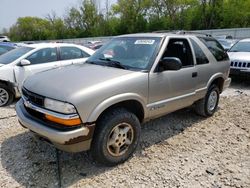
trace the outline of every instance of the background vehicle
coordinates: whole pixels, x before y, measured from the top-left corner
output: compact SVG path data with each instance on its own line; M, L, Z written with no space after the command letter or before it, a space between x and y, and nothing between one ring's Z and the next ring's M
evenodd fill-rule
M89 49L85 47L72 44L46 43L41 44L35 44L29 45L25 47L21 47L13 50L0 56L0 106L4 106L9 104L16 97L20 96L21 87L25 79L29 76L36 73L50 69L67 65L79 63L83 63L89 56L93 54L93 50Z
M233 75L250 75L250 37L249 39L245 39L241 40L234 45L228 52L229 57L231 62L230 69L230 74Z
M89 41L87 45L86 46L91 49L95 51L102 47L102 46L105 44L100 41Z
M7 52L16 48L18 46L16 44L7 42L0 42L0 55L1 55Z
M205 117L212 116L216 110L221 92L230 85L229 70L229 57L217 40L207 35L196 35L186 32L176 33L158 33L134 34L116 37L109 42L89 58L86 63L78 66L68 66L63 69L55 69L40 73L30 77L24 82L22 99L15 106L20 123L38 136L53 144L60 149L71 152L77 152L90 149L95 160L106 165L115 165L125 161L133 154L140 140L141 123L194 104L197 113Z
M218 40L221 39L232 39L234 38L230 35L217 35L213 37Z
M10 39L6 36L0 36L0 42L10 42Z
M89 45L89 49L90 48L95 51L102 47L104 44L102 43L96 43L98 44Z
M227 51L239 40L229 39L217 39L218 41L223 47L226 51Z

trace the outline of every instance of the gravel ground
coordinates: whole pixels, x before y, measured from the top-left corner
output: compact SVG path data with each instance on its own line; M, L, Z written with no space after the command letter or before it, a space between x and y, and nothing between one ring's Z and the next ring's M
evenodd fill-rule
M249 118L250 112L250 84L237 79L228 90L223 93L218 110L213 117L206 119L200 117L194 114L191 108L184 109L147 123L142 128L142 136L139 148L131 159L123 164L116 167L109 168L100 166L94 163L90 156L85 152L76 154L72 154L63 152L56 153L56 149L44 143L36 141L29 132L22 128L18 123L13 106L0 109L0 142L1 146L0 183L0 187L59 187L61 182L62 187L193 187L207 187L211 188L228 187L250 188L250 122Z

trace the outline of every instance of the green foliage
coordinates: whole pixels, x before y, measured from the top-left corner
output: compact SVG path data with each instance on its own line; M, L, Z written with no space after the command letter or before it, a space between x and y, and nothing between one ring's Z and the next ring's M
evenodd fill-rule
M82 0L79 7L71 7L63 19L58 17L53 13L44 19L35 17L29 17L19 18L16 23L9 29L9 35L12 40L20 41L21 40L37 40L52 39L71 38L95 36L108 36L122 34L126 33L145 32L160 30L179 30L183 29L188 30L204 29L223 28L246 27L250 27L250 0L118 0L109 10L107 1L106 12L102 12L98 10L94 0Z

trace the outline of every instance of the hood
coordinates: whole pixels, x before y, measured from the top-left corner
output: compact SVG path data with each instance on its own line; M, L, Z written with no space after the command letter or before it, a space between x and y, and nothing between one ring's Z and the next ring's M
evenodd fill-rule
M229 57L231 61L249 61L250 63L250 52L228 52Z
M0 68L2 66L4 66L4 64L0 64Z
M110 67L88 64L75 64L77 65L72 65L55 69L53 69L46 71L33 75L26 79L25 84L24 82L24 87L30 91L40 95L59 100L66 101L70 98L75 94L80 92L85 94L88 90L92 90L94 86L97 88L101 86L105 86L110 85L111 82L118 81L122 81L124 75L132 74L137 72Z

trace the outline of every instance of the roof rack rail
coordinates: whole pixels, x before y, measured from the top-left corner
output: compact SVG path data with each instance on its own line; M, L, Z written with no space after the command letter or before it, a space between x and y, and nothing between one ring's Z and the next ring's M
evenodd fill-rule
M184 31L179 31L175 34L188 34L201 35L209 37L210 37L213 35L201 32L192 31L188 31L182 30Z
M173 30L158 30L156 31L151 32L153 33L170 33L175 31Z
M187 34L196 35L200 35L208 37L212 37L212 35L210 34L200 32L192 31L178 30L161 30L157 31L153 31L153 33L167 33L180 34L184 35Z

